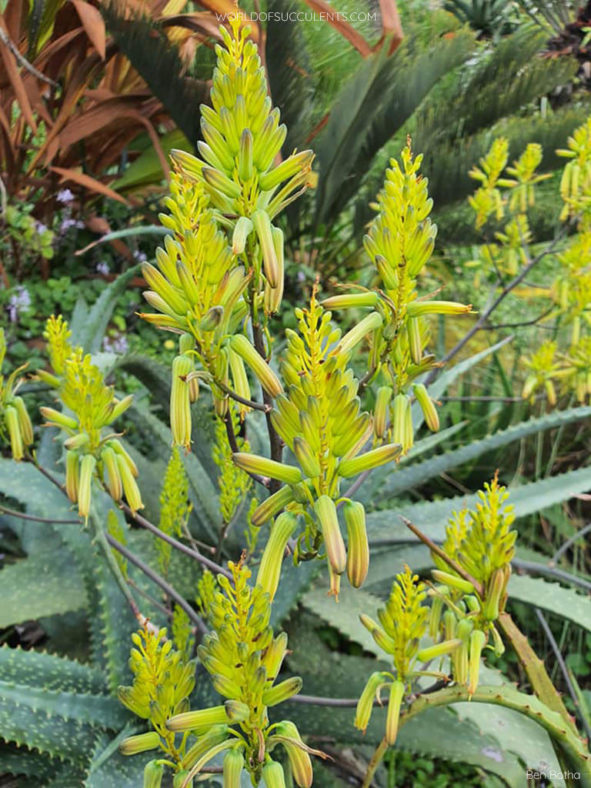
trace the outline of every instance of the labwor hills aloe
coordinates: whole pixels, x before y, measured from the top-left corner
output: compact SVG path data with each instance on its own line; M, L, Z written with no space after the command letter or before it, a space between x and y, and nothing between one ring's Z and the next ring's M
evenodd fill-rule
M356 284L326 295L317 281L307 303L295 309L292 329L280 329L285 257L280 214L314 182L312 150L281 155L287 132L271 102L257 47L237 18L221 34L209 105L201 108L202 138L196 155L173 150L170 192L161 221L169 232L154 261L143 265L148 322L179 337L170 386L170 425L173 445L160 496L159 527L137 513L143 508L141 463L118 426L132 411L132 396L118 398L101 361L72 341L72 332L61 316L48 319L46 330L50 368L37 374L57 401L40 409L63 454L64 482L43 471L78 509L80 544L70 522L61 537L88 571L87 594L99 596L99 625L108 633L113 613L102 596L106 579L91 572L103 560L134 616L128 680L123 683L110 634L105 669L121 703L89 693L100 720L131 712L115 742L102 739L101 765L114 753L142 757L144 788L186 788L210 777L225 787L314 785L313 760L328 758L331 730L319 742L309 737L296 715L303 703L331 704L334 699L302 696L298 662L274 617L290 560L290 575L327 567L321 602L324 619L331 623L343 596L361 598L364 612L345 628L380 657L379 670L353 678L359 698L334 701L342 709L350 706L349 732L371 730L375 750L362 781L369 788L388 748L398 743L406 725L424 710L464 702L494 704L541 727L553 742L560 765L591 787L590 752L544 668L506 610L517 534L508 492L495 476L472 505L458 506L438 544L409 521L407 525L429 549L435 569L421 578L408 567L396 573L386 602L358 589L369 578L370 554L365 508L355 495L368 472L389 464L392 474L413 447L418 423L439 431L437 403L426 386L441 364L429 348L432 316L469 314L472 307L421 291L420 277L432 254L436 235L427 184L409 141L387 171L363 245L373 277L371 290ZM482 184L471 201L478 226L509 211L511 219L486 254L502 256L509 275L524 263L515 241L528 235L527 212L533 198L541 152L530 147L503 178L508 148L501 140L471 173ZM562 187L563 220L573 222L578 234L562 251L566 272L550 291L558 310L585 300L576 250L590 243L591 125L570 139ZM584 400L589 388L585 347L588 312L572 310L572 341L567 357L555 358L556 345L544 347L531 361L524 398L543 386L550 400L558 380ZM219 472L220 533L217 545L197 542L189 530L190 451L207 443L214 434L213 463ZM0 434L16 460L40 465L31 421L20 393L23 368L0 378ZM532 694L524 694L508 683L487 682L493 672L482 665L487 652L500 656L510 645L526 673ZM45 728L36 737L34 725L12 724L0 714L0 734L9 741L60 757ZM84 726L96 722L73 688L53 701L60 720L81 702L84 710L71 742L97 742ZM174 589L175 547L203 568L188 600ZM156 571L133 553L135 535L120 512L155 535ZM248 522L243 545L224 566L225 537L240 515ZM140 609L145 602L172 619L169 627L156 626ZM137 568L163 591L164 604L153 598L137 580ZM194 418L199 395L211 405L208 424ZM0 333L0 362L4 361L4 338Z

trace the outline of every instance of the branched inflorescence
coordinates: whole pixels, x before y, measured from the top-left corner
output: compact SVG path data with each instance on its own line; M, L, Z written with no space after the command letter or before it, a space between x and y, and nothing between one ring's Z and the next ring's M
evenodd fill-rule
M433 204L427 192L428 181L418 173L423 156L413 156L409 142L401 155L402 164L393 158L382 190L377 197L377 214L365 238L365 248L380 277L383 287L375 292L352 293L328 298L323 302L326 307L370 307L374 310L358 326L365 325L372 338L369 379L383 381L376 395L376 420L379 436L400 444L404 454L413 446L414 436L411 411L411 395L415 396L423 412L427 425L435 432L439 427L439 419L435 406L423 384L416 379L436 367L436 360L433 354L426 352L429 334L425 316L441 314L462 314L470 312L471 307L454 302L433 300L417 296L417 279L433 252L436 229L429 216Z

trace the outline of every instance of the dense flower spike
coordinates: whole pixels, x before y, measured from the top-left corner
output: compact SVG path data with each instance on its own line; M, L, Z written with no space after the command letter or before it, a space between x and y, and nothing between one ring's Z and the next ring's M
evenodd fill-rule
M71 348L68 342L69 334L67 324L61 317L49 318L46 329L49 356L57 365L51 378L55 381L56 393L66 412L49 407L40 408L47 424L61 429L68 436L64 442L66 453L66 490L71 501L77 504L81 517L88 517L91 505L93 480L96 475L114 499L120 501L124 494L131 509L135 511L144 507L136 480L139 471L130 455L112 431L105 430L128 409L133 399L131 394L119 401L115 396L114 387L105 385L104 376L88 354L84 354L81 348Z
M476 688L481 651L491 635L495 651L501 654L504 648L495 623L505 606L517 531L510 529L514 521L513 507L506 504L508 494L495 477L479 494L479 500L474 510L462 510L454 514L447 526L443 550L447 557L455 562L455 569L439 555L433 553L433 559L438 569L432 571L434 580L439 584L433 589L434 599L429 627L431 636L435 637L440 628L444 638L459 638L461 645L452 655L453 674L456 681L467 685L472 694ZM449 607L442 616L442 606Z
M365 732L371 716L374 700L380 697L380 691L385 687L388 692L388 701L385 739L388 745L394 744L397 736L399 718L404 697L418 671L416 663L429 661L435 656L439 657L453 652L459 645L459 640L455 639L438 644L436 654L430 654L428 650L419 651L419 643L427 632L429 611L426 603L427 593L423 585L407 566L404 571L398 574L393 585L391 594L384 608L378 610L379 623L363 613L360 617L361 621L371 634L377 644L393 662L393 672L383 671L371 675L358 702L354 725Z
M196 776L212 757L224 749L229 750L224 758L224 785L240 786L240 776L243 770L249 773L253 784L258 784L272 762L270 754L279 744L284 747L291 762L297 763L293 775L297 785L306 788L311 785L311 766L306 745L302 742L295 725L286 721L270 726L267 708L288 700L299 691L302 683L298 676L276 683L283 660L287 652L287 637L283 634L274 637L270 622L270 597L266 587L248 585L251 573L242 562L229 564L233 581L220 574L215 582L212 575L206 573L200 583L200 605L212 628L197 651L202 664L211 675L214 687L226 701L222 706L174 715L166 724L171 731L192 731L198 738L184 757L183 766L189 770L189 777ZM269 572L273 573L273 567L264 557L259 574L266 586ZM284 780L283 768L278 763L272 767L273 779ZM288 528L279 540L284 546L292 525L287 522ZM283 521L277 521L281 531ZM277 550L283 550L278 542Z
M366 443L371 440L374 432L370 414L361 410L357 381L348 365L354 348L373 327L360 324L344 337L331 320L331 313L322 308L313 292L309 309L296 309L299 331L287 330L287 347L281 363L281 373L286 385L285 393L278 396L271 417L274 428L295 457L297 467L274 463L266 458L234 454L234 460L241 468L281 480L287 485L259 505L253 515L253 522L258 525L270 519L286 506L304 518L305 526L297 541L296 561L315 557L324 545L331 572L331 591L338 596L340 576L348 565L348 575L358 584L366 576L368 559L364 519L358 514L353 538L349 535L353 553L349 563L335 505L339 498L341 481L391 461L399 455L402 447L390 443L361 454ZM373 314L379 323L381 316Z
M174 447L167 466L160 496L160 513L159 524L160 530L171 536L180 537L187 523L191 509L189 501L189 484L187 474L178 447ZM159 566L165 577L168 572L172 547L168 542L158 539L156 543Z
M25 449L33 444L33 427L24 401L18 393L22 380L18 375L26 368L26 364L17 368L6 379L1 373L6 351L4 330L0 327L0 439L10 445L13 460L19 461L23 458Z
M435 357L425 351L428 340L428 325L425 319L428 315L469 313L471 307L456 302L427 300L418 297L416 288L417 278L433 252L436 228L429 218L433 201L428 197L427 182L419 173L422 156L413 157L409 142L401 155L402 164L393 159L387 172L384 187L377 199L377 213L364 240L365 248L383 283L383 290L376 292L350 293L329 298L323 304L328 307L369 307L373 309L349 335L353 335L365 326L372 342L370 379L381 378L383 383L376 404L376 437L399 444L405 454L412 446L414 438L410 405L413 392L423 412L428 427L435 431L440 427L435 406L424 386L412 386L416 379L436 366Z
M166 639L166 630L154 630L147 625L132 637L134 647L131 652L129 664L134 677L132 685L119 687L118 692L119 700L138 717L149 721L152 731L124 739L120 746L121 754L130 755L159 748L173 764L176 771L180 770L186 747L186 741L176 742L174 733L167 728L166 720L173 715L185 713L188 708L188 698L194 687L195 664L185 659L180 651L175 650L171 641ZM156 778L162 779L162 771L156 761L145 767L152 782L147 784L161 785Z
M271 107L264 70L254 43L247 39L248 31L234 19L231 34L224 28L220 29L225 46L216 46L217 64L213 75L212 106L201 106L203 140L198 143L199 158L180 150L172 153L174 169L167 206L170 214L161 216L162 224L172 232L156 255L157 268L147 262L142 269L150 289L143 295L156 312L141 315L160 328L185 335L179 353L192 358L197 367L181 375L173 368L173 395L171 421L174 442L189 449L191 428L190 403L179 380L188 383L195 374L211 385L218 415L225 416L229 388L242 399L242 416L251 392L244 364L249 366L271 397L279 394L281 386L263 358L240 331L248 314L256 324L280 308L284 279L283 232L271 223L276 215L307 188L313 156L311 150L293 154L275 167L274 162L285 139L285 127L279 124L279 111Z

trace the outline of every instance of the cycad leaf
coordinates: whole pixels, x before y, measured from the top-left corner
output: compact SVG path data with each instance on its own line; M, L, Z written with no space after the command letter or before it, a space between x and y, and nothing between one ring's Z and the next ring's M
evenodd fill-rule
M417 108L434 84L447 72L464 61L471 50L473 38L469 33L457 33L453 37L438 40L427 49L415 51L416 43L406 41L388 58L385 50L367 59L345 84L332 106L328 123L319 138L316 148L320 169L320 176L316 212L318 221L325 221L340 210L357 189L359 184L375 154L395 133Z
M199 104L209 100L207 83L182 76L184 69L178 50L175 45L170 42L162 28L153 20L137 15L130 19L117 14L117 4L101 4L100 10L104 14L108 29L121 50L146 82L154 95L161 101L185 136L189 141L196 141L199 135Z

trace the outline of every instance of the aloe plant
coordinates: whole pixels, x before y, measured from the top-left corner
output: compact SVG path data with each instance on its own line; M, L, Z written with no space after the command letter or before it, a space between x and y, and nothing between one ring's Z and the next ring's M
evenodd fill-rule
M591 627L586 599L575 588L589 588L588 580L550 565L542 556L521 556L516 525L525 516L590 489L591 475L587 466L505 489L496 477L481 493L412 504L401 495L487 451L588 417L586 388L580 405L524 422L453 452L425 459L451 433L439 424L446 409L435 402L462 373L500 349L497 343L442 372L428 333L431 315L470 320L470 307L427 292L419 275L431 258L435 233L426 181L410 140L390 165L365 242L374 284L324 296L316 284L283 337L275 317L284 298L284 245L277 217L313 182L311 150L275 161L286 133L268 97L257 49L236 20L218 50L211 106L203 108L204 138L198 156L175 151L164 244L145 268L149 323L176 336L179 346L170 371L154 360L100 358L96 352L123 279L112 284L90 311L81 302L69 324L55 316L47 324L49 366L41 374L55 399L41 407L50 424L26 446L2 435L14 459L0 459L1 516L18 538L20 555L0 573L3 625L8 628L35 618L47 636L48 651L0 648L2 769L63 784L159 786L169 779L179 788L220 768L224 786L238 788L243 776L262 786L312 785L314 765L327 756L316 736L334 735L335 746L376 747L362 778L369 785L389 745L468 761L514 785L521 761L537 768L541 751L556 771L579 771L583 785L590 781L588 750L550 677L510 614L514 600L561 615L583 629ZM530 149L505 172L507 145L500 141L474 172L481 185L471 202L477 221L513 211L523 216L536 189L538 154ZM576 231L560 252L574 255L587 235L588 126L570 140L562 196L567 218ZM531 695L515 688L486 665L486 656L511 648L527 673ZM518 279L527 268L508 230L500 240L505 264ZM136 377L141 397L123 397L109 382L119 368ZM361 650L331 651L316 631L328 625ZM480 734L477 704L485 704L492 721L528 735L505 738L492 725ZM582 315L570 309L569 348L587 335ZM580 393L578 377L560 374L555 389ZM0 416L14 404L14 372ZM380 689L389 694L385 709L373 708ZM111 431L117 418L130 429L124 437Z

